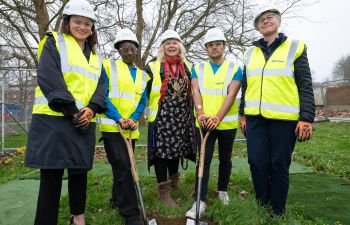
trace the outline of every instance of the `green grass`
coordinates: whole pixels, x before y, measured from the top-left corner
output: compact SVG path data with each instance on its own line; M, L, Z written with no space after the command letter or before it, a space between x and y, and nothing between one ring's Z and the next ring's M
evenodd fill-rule
M0 184L3 184L8 182L19 178L25 174L30 172L34 170L33 169L26 167L24 167L24 156L21 154L16 152L12 152L12 153L7 154L6 158L2 159L3 164L0 164Z
M215 182L211 181L209 187L209 193L207 205L207 211L206 216L210 218L218 224L229 225L240 224L238 225L265 224L307 224L311 225L320 224L325 224L319 219L307 218L309 217L303 210L303 208L292 205L288 208L287 214L283 218L271 219L268 215L267 211L256 204L255 199L252 193L253 189L250 178L245 174L235 173L231 179L231 185L229 188L229 193L231 197L231 202L229 206L223 206L217 199L214 194L215 186ZM105 176L96 176L91 172L89 175L88 195L86 215L88 221L92 224L100 225L104 224L124 224L117 210L109 209L108 203L112 182L111 177ZM193 199L188 197L194 181L194 174L187 174L181 178L181 189L173 194L173 198L180 204L180 208L176 209L172 209L157 201L155 197L156 191L155 177L151 175L141 177L141 183L147 212L151 212L153 216L160 215L172 218L179 217L183 217L185 213L193 203ZM66 224L69 218L68 196L66 196L61 201L60 224ZM244 190L251 194L245 199L240 199L239 192Z
M345 224L350 224L350 215L349 217L350 207L349 203L350 195L350 183L346 182L342 182L335 178L330 176L326 176L323 174L292 174L291 179L290 192L288 198L288 204L297 206L302 209L304 209L306 215L311 218L321 217L325 221L336 223L337 220Z
M18 135L5 135L5 148L14 148L21 147L26 145L27 137L27 135L23 133L22 133ZM2 146L0 146L1 151L2 150ZM0 137L1 138L2 138L1 134Z
M293 160L312 167L319 172L340 177L345 180L349 181L350 177L350 122L335 122L331 123L321 123L315 124L316 131L314 132L313 137L309 142L301 143L297 143L293 156Z

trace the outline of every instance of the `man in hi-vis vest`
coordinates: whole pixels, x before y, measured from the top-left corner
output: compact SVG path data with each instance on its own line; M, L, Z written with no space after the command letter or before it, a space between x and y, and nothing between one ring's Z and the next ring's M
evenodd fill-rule
M147 96L145 91L146 85L146 74L133 64L137 54L138 42L135 34L130 29L121 29L117 34L114 46L118 52L122 59L116 61L107 59L103 61L104 68L106 69L107 77L108 96L107 101L107 109L104 113L99 115L97 120L101 131L108 160L112 167L113 177L112 197L110 203L112 208L118 207L121 215L125 218L125 224L130 225L141 225L139 218L139 212L132 174L130 170L130 163L126 145L116 125L118 122L123 129L123 133L125 137L129 138L130 128L132 131L132 144L135 148L135 141L139 136L139 132L137 122L142 114L145 107Z
M253 42L253 46L246 51L244 58L244 73L242 84L242 94L240 110L242 132L246 134L248 153L248 158L257 200L263 206L268 208L272 207L271 216L278 216L284 214L289 185L289 168L296 139L300 141L308 140L312 133L312 123L314 119L314 100L311 75L306 52L305 42L288 38L282 33L277 32L281 22L281 13L273 7L264 8L255 18L253 27L263 35L260 40Z
M232 163L231 159L234 140L238 125L238 104L235 100L241 84L242 74L240 67L225 59L223 55L226 47L226 39L222 30L217 28L213 28L208 31L204 37L204 43L209 59L208 61L199 64L192 69L192 77L193 95L198 122L196 122L197 130L197 139L199 143L200 141L198 126L212 130L206 142L203 177L202 181L199 214L204 213L206 206L205 202L207 196L210 166L213 155L216 140L218 140L219 148L219 174L217 186L218 195L223 204L227 205L230 201L227 191L231 173ZM186 213L186 217L195 218L196 214L196 201L192 208Z

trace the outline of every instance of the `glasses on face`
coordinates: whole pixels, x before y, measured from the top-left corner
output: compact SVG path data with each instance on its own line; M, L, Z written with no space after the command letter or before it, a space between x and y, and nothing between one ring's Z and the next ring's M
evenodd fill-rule
M137 49L138 48L133 47L129 48L125 48L121 47L121 49L120 47L118 51L122 52L123 53L128 53L130 51L132 53L136 53Z
M271 15L268 15L264 17L259 18L259 24L263 24L266 19L267 22L271 22L275 16L274 14L269 14Z

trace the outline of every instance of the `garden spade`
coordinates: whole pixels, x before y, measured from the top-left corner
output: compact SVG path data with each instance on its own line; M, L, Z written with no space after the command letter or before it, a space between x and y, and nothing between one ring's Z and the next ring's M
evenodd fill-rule
M186 225L208 225L208 223L204 221L199 221L199 209L200 205L201 185L202 181L204 166L205 148L207 139L210 133L210 131L208 130L203 138L202 128L200 126L199 129L201 140L200 152L199 163L199 167L197 176L198 182L196 196L196 216L195 220L191 218L187 218Z
M144 204L142 196L142 194L139 182L139 177L135 162L134 153L132 147L132 130L130 130L129 139L128 141L123 134L122 129L119 124L117 124L118 128L119 131L127 147L130 163L132 175L133 175L133 178L140 203L141 211L142 211L143 219L145 225L157 225L156 220L154 219L148 220Z

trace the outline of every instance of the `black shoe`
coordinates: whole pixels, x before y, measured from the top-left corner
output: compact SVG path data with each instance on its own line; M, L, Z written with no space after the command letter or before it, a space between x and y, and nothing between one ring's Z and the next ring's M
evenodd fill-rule
M270 218L278 218L283 216L284 214L283 210L282 212L278 212L278 213L273 210L270 210L269 213Z
M116 201L112 199L110 199L109 206L111 209L115 209L119 207Z
M143 224L140 220L138 216L132 216L125 218L125 224L128 225L143 225Z

